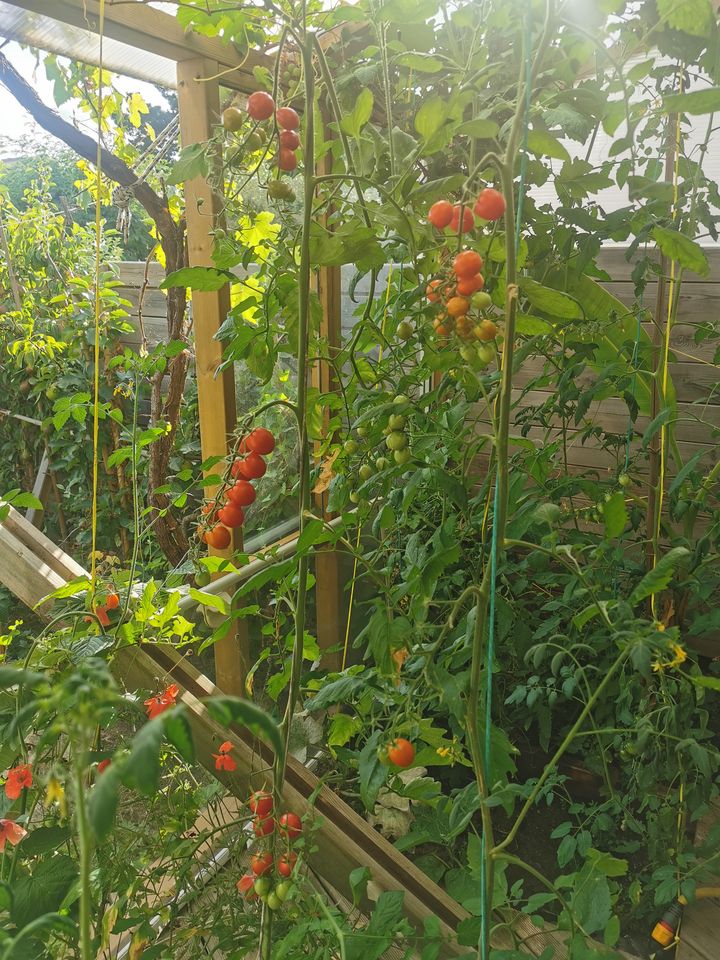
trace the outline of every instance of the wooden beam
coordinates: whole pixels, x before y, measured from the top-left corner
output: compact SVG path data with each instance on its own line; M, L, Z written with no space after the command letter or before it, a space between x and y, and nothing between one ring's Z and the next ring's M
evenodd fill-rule
M218 63L214 73L223 72L222 86L248 93L258 88L253 73L254 66L272 67L272 58L256 50L250 50L243 60L234 46L219 39L184 30L176 18L139 0L135 2L106 0L104 33L108 37L136 48L178 62L194 57L210 58ZM75 27L97 33L99 25L99 0L7 0L15 6L71 25Z
M228 443L236 424L236 407L233 365L216 375L222 356L222 345L215 337L230 308L230 290L227 284L217 292L193 292L192 301L200 434L203 460L228 454ZM218 73L218 62L200 58L180 62L177 67L180 131L183 147L210 139L220 109L218 80L203 80ZM188 260L189 266L212 266L213 239L210 232L223 222L221 197L216 196L205 178L198 177L185 184ZM244 621L236 621L233 631L214 646L217 683L225 692L243 695L249 663L247 631ZM210 550L214 554L231 558L234 551L242 548L242 535L239 529L234 531L230 547L224 551Z

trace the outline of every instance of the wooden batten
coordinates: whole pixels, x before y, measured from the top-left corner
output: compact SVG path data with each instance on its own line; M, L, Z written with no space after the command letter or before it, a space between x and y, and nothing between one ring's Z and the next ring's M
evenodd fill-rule
M230 290L227 284L217 291L193 292L192 303L200 434L203 461L216 456L226 457L236 422L236 405L233 365L217 374L222 358L222 344L215 337L230 308ZM220 106L218 80L213 78L218 74L218 62L199 58L180 62L177 67L180 132L183 146L209 140L219 116ZM190 266L212 266L213 230L223 224L222 199L214 192L206 178L197 177L185 184L188 260ZM236 621L231 632L214 646L217 682L225 692L242 695L249 666L247 628L243 621ZM227 550L211 550L211 553L231 559L234 552L242 549L242 533L237 528ZM207 489L206 496L212 496L214 491Z

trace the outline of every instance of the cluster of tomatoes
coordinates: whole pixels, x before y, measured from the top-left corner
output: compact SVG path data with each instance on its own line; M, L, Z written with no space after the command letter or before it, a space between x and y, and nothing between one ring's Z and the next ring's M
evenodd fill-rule
M465 233L475 228L475 216L484 221L489 222L495 221L504 215L506 207L505 199L501 193L493 188L484 188L478 195L472 208L459 204L453 204L447 200L438 201L431 206L428 215L428 221L435 227L442 230L449 227L453 233Z
M265 474L267 467L264 458L275 449L276 441L271 431L260 427L253 430L239 442L237 449L243 456L235 459L231 467L230 474L233 482L223 487L214 501L205 505L202 509L207 519L208 526L200 525L198 529L198 537L209 546L218 549L225 549L231 542L231 529L242 526L245 518L244 508L252 504L256 498L256 491L250 481L261 478Z
M247 116L257 124L262 123L274 116L278 132L278 150L276 160L279 170L289 172L296 169L298 162L297 151L301 145L298 131L301 119L294 109L286 106L277 108L273 97L265 91L256 91L249 96L247 102ZM237 106L230 106L223 111L222 122L225 129L234 133L242 129L245 119L242 111ZM249 133L244 145L250 149L259 149L265 141L259 128Z
M276 830L284 842L285 849L279 857L274 859L272 850L258 850L251 857L251 870L242 877L236 884L238 891L248 900L259 899L267 904L270 910L278 910L291 895L293 890L291 879L297 863L297 854L291 849L292 845L302 834L302 822L298 815L291 812L282 814L276 821L274 815L272 794L262 791L251 793L248 803L250 810L254 814L253 829L257 838L270 837ZM273 874L279 875L282 879L273 883Z

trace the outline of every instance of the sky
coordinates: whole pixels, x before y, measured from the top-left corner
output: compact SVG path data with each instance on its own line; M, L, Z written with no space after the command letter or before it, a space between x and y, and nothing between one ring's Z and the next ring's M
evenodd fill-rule
M33 134L37 137L44 138L48 136L32 119L26 111L0 83L0 116L2 120L0 127L0 157L13 155L13 142L18 142L28 135ZM55 108L52 82L47 79L41 53L39 64L32 51L23 48L14 41L3 47L3 52L22 76L30 81L41 99L47 104ZM117 77L115 82L118 88L124 92L139 92L148 103L163 103L162 98L154 86L132 78ZM88 122L85 115L76 116L72 103L66 103L58 110L67 120ZM94 136L94 128L86 131Z

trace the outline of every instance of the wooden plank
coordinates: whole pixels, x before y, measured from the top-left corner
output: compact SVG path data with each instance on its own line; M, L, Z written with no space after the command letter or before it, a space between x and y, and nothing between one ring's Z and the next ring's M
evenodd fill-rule
M52 592L62 587L66 581L54 570L40 559L24 544L14 536L5 523L0 525L0 581L32 610ZM50 602L43 604L37 611L40 615L49 616Z
M87 575L83 567L31 523L21 514L11 507L7 516L1 526L22 547L29 551L41 566L50 570L65 582ZM57 588L57 584L49 587L41 597ZM0 564L0 578L3 573L2 564ZM51 583L56 584L54 579Z
M194 57L213 59L218 65L213 74L223 71L223 86L248 93L258 88L252 70L257 65L272 70L274 59L251 47L242 63L235 47L218 38L208 37L193 31L184 31L176 18L139 0L135 3L130 0L106 0L104 32L108 37L177 62ZM97 33L99 18L99 0L32 0L8 0L16 6Z
M677 952L677 960L688 960L692 957L704 960L718 960L720 940L720 901L715 899L699 900L687 906L684 911L683 919L680 930L680 942Z
M216 292L194 292L192 300L200 433L203 460L228 454L228 445L236 423L236 406L233 367L229 366L217 377L216 372L222 358L222 344L214 338L230 309L230 290L227 284ZM218 74L218 62L195 58L177 64L178 98L182 146L205 141L212 135L212 127L219 114L219 86L217 80L203 80ZM188 256L189 266L212 266L213 241L209 230L221 225L222 199L214 194L207 180L198 176L185 184ZM237 621L232 632L213 646L218 684L228 693L243 694L249 663L247 628L243 621ZM228 550L210 552L229 558L242 547L242 536L239 527L233 534Z
M147 268L147 277L151 286L158 287L165 277L165 269L158 261L150 261L147 265L145 261L110 261L109 266L124 286L131 287L139 287L143 285Z
M33 488L32 494L40 500L42 507L38 509L31 507L26 510L26 519L35 526L39 528L43 525L45 511L52 486L52 480L50 470L50 465L47 450L45 448L40 464Z

